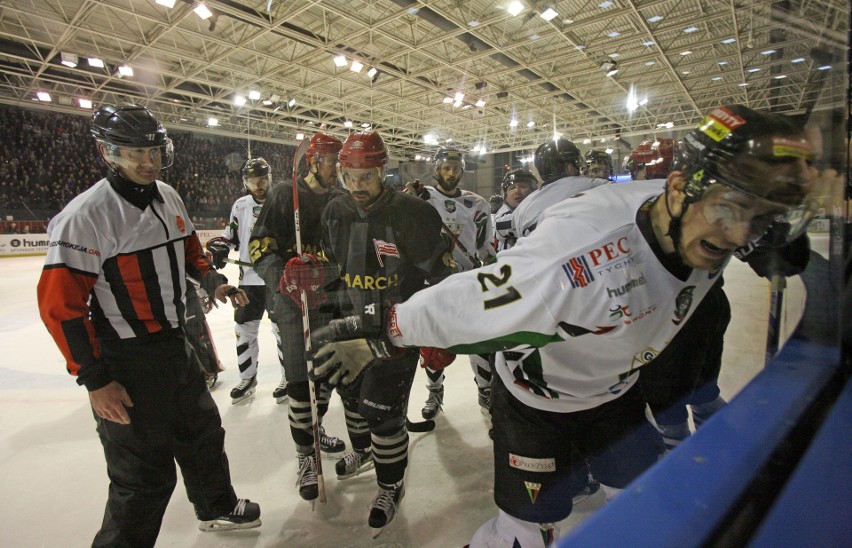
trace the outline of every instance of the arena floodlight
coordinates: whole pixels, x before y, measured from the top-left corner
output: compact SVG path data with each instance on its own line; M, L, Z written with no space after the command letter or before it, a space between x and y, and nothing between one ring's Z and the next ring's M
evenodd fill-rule
M555 18L558 14L553 7L548 5L544 11L539 15L542 19L548 22Z
M156 0L156 4L162 5L168 8L173 8L176 2L176 0Z
M209 8L203 3L199 3L193 10L200 18L204 20L209 19L213 15Z
M341 55L339 55L334 57L334 63L337 67L341 67L345 66L349 63L348 62L345 56Z
M62 64L71 68L75 68L78 63L78 57L75 53L61 52L61 64Z

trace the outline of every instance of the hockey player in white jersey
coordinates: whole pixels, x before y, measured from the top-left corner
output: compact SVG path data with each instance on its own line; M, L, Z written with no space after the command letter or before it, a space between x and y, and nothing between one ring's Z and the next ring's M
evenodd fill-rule
M538 188L538 182L532 172L523 169L508 171L501 182L503 204L494 216L495 236L495 247L497 252L513 247L518 237L513 228L512 217L514 212L519 205Z
M394 346L436 346L463 353L501 350L495 364L492 407L494 430L495 498L500 514L477 529L470 546L545 546L559 535L554 526L572 512L571 494L580 480L572 447L577 447L610 498L656 461L662 450L662 439L645 417L645 402L636 384L639 368L657 356L669 343L722 272L734 250L761 237L772 226L786 226L785 239L791 240L803 233L816 208L816 172L811 168L812 146L801 127L790 118L736 106L715 108L685 139L685 146L663 188L649 183L602 186L548 208L536 231L499 255L495 263L471 272L459 273L376 315L376 305L359 315L335 321L316 335L317 374L334 372L336 378L350 379L374 357L388 355Z
M465 170L464 154L455 148L443 148L436 153L434 176L436 184L432 186L413 187L418 196L430 203L438 212L442 219L443 233L452 250L453 258L460 272L476 268L490 261L495 253L493 245L493 228L490 217L491 208L488 201L478 194L458 188ZM424 347L421 351L421 365L427 373L429 395L421 413L424 419L431 420L441 411L444 392L444 368L454 361L455 355L442 349ZM471 355L470 360L478 392L478 399L483 412L487 417L490 404L491 367L486 356Z
M565 199L595 187L610 183L607 178L580 176L581 168L581 154L579 149L570 141L564 139L548 140L537 148L534 157L534 164L543 182L541 188L518 206L511 218L513 232L519 237L531 233L536 227L537 220L545 209Z
M259 351L258 336L260 323L265 310L270 317L273 333L277 343L281 381L272 394L278 403L287 401L287 383L284 370L280 335L275 318L271 292L252 266L248 243L254 226L272 183L271 165L263 158L250 158L241 169L242 182L248 194L236 200L231 209L229 224L225 228L222 235L207 242L206 248L212 254L214 267L220 269L225 266L231 247L240 252L240 277L239 286L249 296L250 304L236 309L234 313L237 357L241 380L231 391L232 404L236 404L247 400L255 393Z

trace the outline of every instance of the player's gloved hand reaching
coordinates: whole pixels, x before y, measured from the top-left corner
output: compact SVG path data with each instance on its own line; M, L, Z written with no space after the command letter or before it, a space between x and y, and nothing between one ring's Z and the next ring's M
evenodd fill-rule
M211 256L211 261L214 267L218 270L224 268L230 251L230 242L225 238L220 236L208 240L205 246Z
M765 235L758 241L736 250L734 256L747 263L760 276L770 279L773 275L778 274L786 277L798 275L808 266L810 251L809 239L806 233L788 243L783 240L789 226L777 223L773 223Z
M376 302L365 306L361 314L333 320L327 326L314 330L311 334L311 347L317 349L308 359L317 361L309 375L314 380L330 375L329 379L332 384L336 382L351 383L372 360L379 359L384 360L394 358L404 353L405 349L396 347L392 345L386 331L387 319L392 313L392 306L384 307Z
M279 283L280 292L289 296L297 305L301 305L301 292L305 291L309 308L314 308L322 304L327 300L325 294L321 289L325 283L325 264L312 254L305 254L290 259L285 266L284 272Z

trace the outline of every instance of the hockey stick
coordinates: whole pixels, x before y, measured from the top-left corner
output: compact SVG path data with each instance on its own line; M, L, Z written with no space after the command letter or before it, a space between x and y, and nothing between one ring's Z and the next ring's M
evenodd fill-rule
M482 266L482 262L477 255L473 255L461 242L459 239L445 223L441 222L443 230L448 236L451 239L453 246L457 246L467 257L471 261L475 268Z
M767 338L765 357L765 365L769 363L778 351L781 345L781 321L783 312L784 292L786 285L786 280L782 274L772 274L770 281L770 301ZM802 128L807 124L827 79L827 71L812 68L803 93L803 104L806 108L800 118ZM829 65L832 61L832 55L826 51L819 48L814 48L810 51L815 67Z
M236 259L228 258L224 261L231 264L239 265L238 266L254 267L253 263L241 261Z
M314 452L317 468L318 502L323 505L327 503L322 465L319 426L319 418L315 382L309 382L310 403L314 444ZM302 246L300 232L300 212L298 190L298 168L300 161L305 155L311 140L305 137L299 145L294 155L292 174L295 234L296 244L296 251L298 256L302 256ZM303 330L306 355L310 355L311 350L310 323L306 291L300 291ZM307 359L307 366L309 371L313 370L313 360Z

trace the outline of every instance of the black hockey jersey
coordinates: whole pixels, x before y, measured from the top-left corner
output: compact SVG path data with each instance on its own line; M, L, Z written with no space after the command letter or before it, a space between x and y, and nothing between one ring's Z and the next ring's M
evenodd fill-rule
M422 200L387 188L381 197L365 211L347 194L336 198L329 203L322 216L323 238L323 249L328 259L339 266L341 294L346 296L339 301L344 311L351 305L356 312L365 305L379 300L403 302L428 282L435 283L451 273L452 260L449 247L441 234L441 219L433 207Z

